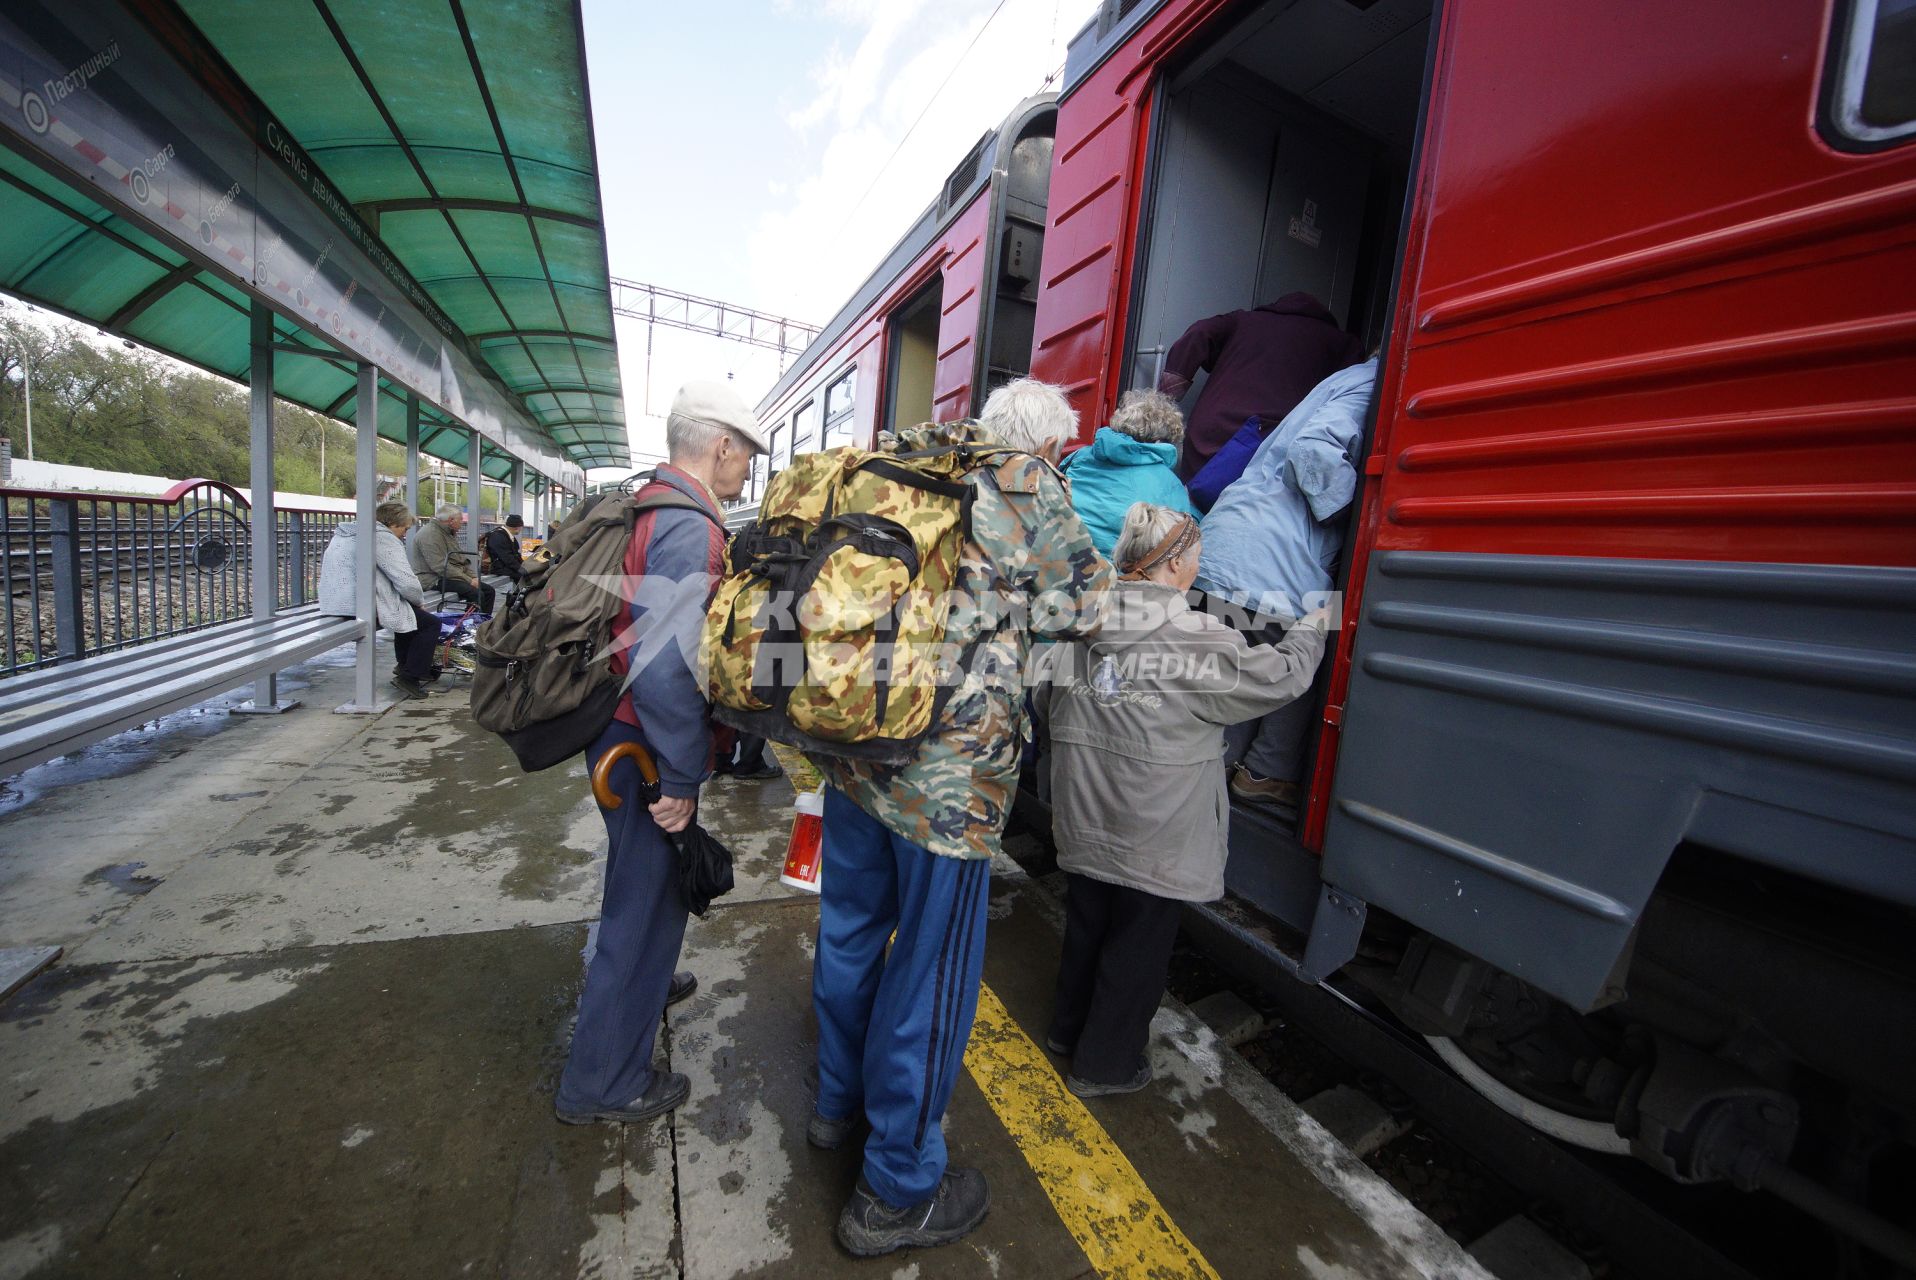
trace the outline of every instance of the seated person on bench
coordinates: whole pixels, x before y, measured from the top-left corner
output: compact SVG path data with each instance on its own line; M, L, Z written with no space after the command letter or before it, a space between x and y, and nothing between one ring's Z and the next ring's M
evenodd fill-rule
M442 673L432 663L440 632L439 620L422 607L423 590L411 568L402 542L413 519L406 503L388 501L376 507L374 596L378 625L392 631L397 663L391 683L409 698L425 698L433 681ZM355 547L359 536L357 521L341 521L323 555L318 591L321 614L351 617L357 612Z
M411 565L423 590L447 592L470 604L476 601L480 612L492 613L495 590L481 580L470 556L458 545L458 534L466 520L466 513L457 506L446 504L438 507L434 518L419 526L408 539L408 552Z
M486 532L484 543L493 572L502 575L517 583L523 575L523 561L519 540L525 524L521 516L514 514L506 517L503 523Z

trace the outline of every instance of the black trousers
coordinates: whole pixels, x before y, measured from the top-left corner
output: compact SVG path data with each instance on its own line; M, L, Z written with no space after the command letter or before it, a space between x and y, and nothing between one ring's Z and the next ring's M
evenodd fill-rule
M439 640L440 626L438 618L417 605L412 605L416 624L415 631L394 634L394 649L400 674L421 682L430 680L433 656Z
M490 614L493 610L495 592L493 587L482 580L476 590L468 580L441 577L438 581L439 589L449 592L464 602L471 603L477 600L479 612Z
M1066 927L1049 1039L1073 1048L1071 1074L1085 1082L1105 1084L1129 1081L1142 1064L1151 1021L1166 987L1169 961L1182 915L1182 902L1067 872Z

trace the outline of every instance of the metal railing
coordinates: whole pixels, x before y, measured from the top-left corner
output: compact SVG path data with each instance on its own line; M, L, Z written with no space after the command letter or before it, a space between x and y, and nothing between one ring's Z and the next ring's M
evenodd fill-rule
M252 530L250 505L240 492L218 481L186 480L159 496L107 495L0 488L0 584L7 601L0 654L0 678L249 617L252 613ZM334 529L351 513L277 507L274 522L279 564L277 607L295 607L316 599L321 557Z

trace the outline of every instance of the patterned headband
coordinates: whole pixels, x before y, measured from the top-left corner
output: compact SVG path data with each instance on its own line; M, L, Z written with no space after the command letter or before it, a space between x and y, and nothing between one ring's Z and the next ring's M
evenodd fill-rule
M1199 526L1197 521L1187 514L1180 514L1180 522L1147 555L1132 560L1122 566L1122 580L1130 581L1143 580L1160 564L1176 558L1196 543L1199 537Z

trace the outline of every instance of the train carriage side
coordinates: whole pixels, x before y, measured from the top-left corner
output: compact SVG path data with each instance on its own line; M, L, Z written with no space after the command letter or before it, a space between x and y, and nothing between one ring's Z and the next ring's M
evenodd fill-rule
M798 453L852 443L869 449L881 430L974 415L991 389L1027 372L1052 157L1055 95L1045 94L1026 100L958 162L935 201L768 393L756 411L773 446L727 517L735 524L748 520L771 477Z
M1898 3L1551 4L1480 0L1236 4L1169 0L1111 5L1074 45L1061 108L1033 373L1069 387L1089 429L1190 319L1308 286L1385 354L1367 462L1348 543L1345 616L1305 811L1296 825L1234 813L1231 888L1309 937L1293 968L1314 979L1354 955L1369 903L1360 978L1481 1087L1517 1095L1581 1142L1634 1154L1675 1178L1787 1186L1789 1159L1821 1178L1846 1168L1857 1200L1908 1177L1916 1131L1916 965L1906 941L1916 913L1916 32L1916 6Z

